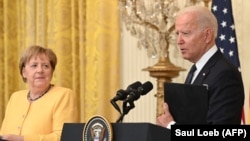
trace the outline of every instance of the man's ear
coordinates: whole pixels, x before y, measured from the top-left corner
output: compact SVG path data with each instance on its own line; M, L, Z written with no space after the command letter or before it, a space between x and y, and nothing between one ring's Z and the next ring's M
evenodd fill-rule
M204 31L204 40L206 43L210 43L211 41L212 39L213 41L213 33L211 28L206 28Z

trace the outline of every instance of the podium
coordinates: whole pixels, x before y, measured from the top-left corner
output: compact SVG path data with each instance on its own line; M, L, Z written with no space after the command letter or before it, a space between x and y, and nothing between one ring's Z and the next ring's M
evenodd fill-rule
M113 141L162 141L170 141L170 136L171 132L169 129L165 128L149 123L111 123L113 134ZM84 123L64 123L63 129L62 132L61 141L83 141L83 137Z

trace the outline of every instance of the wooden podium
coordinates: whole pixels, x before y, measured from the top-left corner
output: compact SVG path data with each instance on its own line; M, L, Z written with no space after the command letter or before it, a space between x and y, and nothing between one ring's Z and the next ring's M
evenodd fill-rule
M169 129L165 128L149 123L111 123L112 128L113 132L113 141L170 141L170 135L171 131ZM65 123L63 127L61 139L61 141L83 141L83 137L84 123Z

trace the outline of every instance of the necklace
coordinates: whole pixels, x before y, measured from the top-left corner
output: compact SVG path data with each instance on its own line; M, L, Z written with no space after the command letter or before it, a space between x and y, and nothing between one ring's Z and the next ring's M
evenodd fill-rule
M28 92L27 97L29 101L34 101L40 98L47 93L50 89L52 85L50 84L48 88L44 93L33 99L30 97L30 91Z

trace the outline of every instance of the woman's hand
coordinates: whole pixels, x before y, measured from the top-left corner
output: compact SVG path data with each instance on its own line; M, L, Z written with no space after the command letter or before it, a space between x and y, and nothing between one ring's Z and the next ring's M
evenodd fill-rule
M7 135L2 135L1 138L2 141L24 141L24 140L23 136L16 135L12 134L5 134Z

